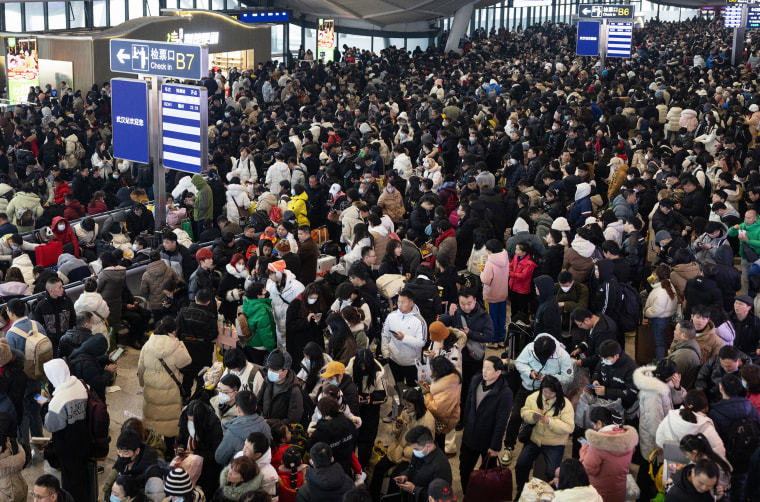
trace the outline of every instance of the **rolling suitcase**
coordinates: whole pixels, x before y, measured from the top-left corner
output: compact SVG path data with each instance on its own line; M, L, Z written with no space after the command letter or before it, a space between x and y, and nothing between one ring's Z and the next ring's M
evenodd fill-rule
M532 327L518 322L511 322L507 327L507 338L508 347L507 351L509 359L514 360L518 357L527 344L533 341Z
M646 322L637 327L635 339L635 361L640 365L650 364L655 361L655 345L650 323ZM673 326L669 324L665 331L665 342L666 352L672 343L674 336Z
M325 254L319 256L317 264L317 276L324 277L331 269L337 262L337 257L330 255L323 255Z

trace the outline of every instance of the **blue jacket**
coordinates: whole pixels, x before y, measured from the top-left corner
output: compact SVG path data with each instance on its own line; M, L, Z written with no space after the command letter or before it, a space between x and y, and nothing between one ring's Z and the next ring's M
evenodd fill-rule
M586 218L592 215L592 205L590 196L586 196L574 202L567 215L567 220L573 228L579 228L585 225Z
M25 349L26 339L12 330L16 327L25 333L30 334L33 329L33 324L36 325L37 329L41 334L46 335L46 331L42 325L36 321L34 321L25 316L16 321L7 332L6 338L11 349L15 349L25 354Z
M482 374L476 374L471 382L465 405L463 418L464 428L462 442L477 452L485 453L489 448L499 452L513 403L513 396L512 392L503 376L496 381L477 407L476 402L477 389L483 382Z
M716 429L721 438L727 438L733 424L740 419L747 417L754 421L760 425L760 415L757 410L748 399L740 397L733 397L721 400L711 405L708 412L708 417L712 419Z
M236 453L242 450L246 439L251 432L262 432L271 442L271 429L264 419L259 414L238 416L223 426L224 435L222 440L215 452L215 459L218 464L225 467L233 458Z
M530 391L538 390L540 386L540 381L531 379L529 374L533 371L539 372L543 375L550 375L556 377L562 385L567 385L573 381L573 362L571 357L556 338L547 333L537 334L534 342L527 344L515 361L515 367L518 371L520 375L523 387ZM556 348L551 357L543 363L537 358L533 349L535 341L540 337L551 337L555 342Z

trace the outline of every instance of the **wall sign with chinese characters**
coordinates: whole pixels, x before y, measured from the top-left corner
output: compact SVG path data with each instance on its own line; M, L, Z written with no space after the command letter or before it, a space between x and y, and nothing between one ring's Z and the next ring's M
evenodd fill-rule
M183 28L179 28L179 29L166 34L166 42L173 43L196 44L199 45L215 45L219 43L219 32L185 33Z

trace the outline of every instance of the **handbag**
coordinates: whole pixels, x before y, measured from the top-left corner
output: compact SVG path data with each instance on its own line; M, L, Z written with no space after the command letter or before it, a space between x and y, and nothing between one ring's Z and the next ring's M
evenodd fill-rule
M180 395L184 401L189 397L188 393L187 393L181 383L173 373L166 363L163 358L158 358L158 359L162 366L169 375L179 389Z
M527 443L530 439L533 431L536 424L530 424L523 421L520 426L517 439L523 444Z
M466 350L470 357L475 360L479 361L484 359L485 355L486 344L481 342L476 341L468 338L466 345ZM461 315L462 325L463 328L467 328L467 323L465 318Z
M745 241L743 248L743 256L746 261L751 262L756 262L760 257L756 251L747 243Z
M483 461L479 469L472 472L469 477L467 488L467 492L464 497L464 502L480 502L486 500L490 502L512 501L512 473L509 467L498 465L497 457L489 457ZM493 467L489 466L493 463Z

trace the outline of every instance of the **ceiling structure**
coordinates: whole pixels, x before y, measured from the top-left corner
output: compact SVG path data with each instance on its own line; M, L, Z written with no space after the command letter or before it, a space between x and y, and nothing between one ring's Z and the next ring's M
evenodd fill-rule
M467 3L460 0L291 0L278 0L276 4L278 8L287 8L314 18L327 17L335 17L347 20L353 20L370 24L378 27L382 27L432 21L439 18L452 16L460 6ZM499 0L481 0L475 2L475 8L482 8L499 2Z

